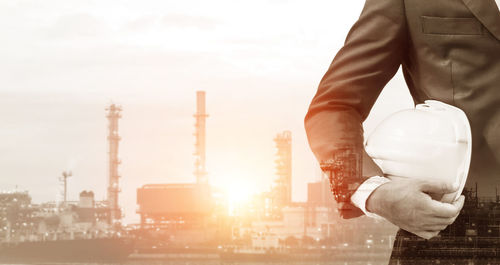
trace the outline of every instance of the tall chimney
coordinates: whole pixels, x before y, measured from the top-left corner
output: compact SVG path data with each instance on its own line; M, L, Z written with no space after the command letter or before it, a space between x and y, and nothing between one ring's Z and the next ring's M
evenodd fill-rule
M195 172L196 182L199 184L207 184L208 182L206 168L206 118L209 116L206 114L205 101L205 91L197 91L197 111L194 116L196 120L195 127L195 135L196 139L195 146Z
M110 210L110 215L108 219L111 224L121 219L121 211L120 211L118 195L120 191L119 185L119 181L118 166L121 162L118 157L119 142L121 138L118 133L118 121L121 117L122 107L112 104L106 108L108 121L109 123L108 127L109 157L109 174L107 196L107 200L108 206Z

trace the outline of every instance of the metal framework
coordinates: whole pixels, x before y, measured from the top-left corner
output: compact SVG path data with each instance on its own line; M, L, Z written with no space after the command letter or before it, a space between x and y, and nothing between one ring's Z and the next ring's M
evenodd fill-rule
M108 120L109 124L108 128L109 156L109 176L107 200L110 211L110 216L109 220L111 224L121 219L121 214L118 197L120 191L119 184L119 180L118 167L121 162L118 157L119 142L121 138L118 133L118 121L121 117L122 107L112 104L106 108L107 114L106 116Z
M67 204L67 178L71 177L72 176L72 172L70 171L65 171L62 173L62 177L60 179L63 185L63 202L62 206L64 206L64 208Z
M276 197L277 203L281 205L288 205L291 201L292 172L292 136L290 131L285 131L277 135L274 139L277 149L277 159L275 160L278 178L275 182L276 184L275 190L277 191Z

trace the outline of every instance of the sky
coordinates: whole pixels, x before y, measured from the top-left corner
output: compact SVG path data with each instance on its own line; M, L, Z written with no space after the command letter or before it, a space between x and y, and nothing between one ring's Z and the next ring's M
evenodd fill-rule
M107 125L104 108L111 103L120 104L123 108L120 130L121 186L120 203L124 209L126 222L137 222L136 189L147 183L194 182L193 172L195 92L203 89L207 94L207 166L210 182L216 185L235 182L255 192L268 190L275 177L274 162L276 151L273 140L277 133L290 129L293 139L293 201L306 200L307 182L318 180L321 173L308 146L303 125L303 118L319 82L337 51L341 48L346 34L361 12L364 0L339 1L261 0L250 1L220 0L212 1L190 0L183 1L155 0L138 1L72 0L36 1L0 1L0 113L0 169L0 190L28 190L35 203L60 199L59 177L65 169L74 172L68 183L69 200L76 200L81 190L94 190L97 199L104 199L107 182ZM385 117L396 110L412 107L412 101L399 72L382 93L365 124L367 134Z

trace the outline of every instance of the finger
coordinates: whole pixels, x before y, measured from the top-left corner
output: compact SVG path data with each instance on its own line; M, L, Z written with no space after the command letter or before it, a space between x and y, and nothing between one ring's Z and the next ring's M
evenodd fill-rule
M445 194L455 192L458 190L458 184L456 183L452 183L445 181L422 181L420 184L420 190L427 193L434 193Z
M427 219L414 227L414 230L430 230L435 231L439 230L439 231L443 230L448 226L455 222L455 218L448 218L433 217L429 218L425 218Z
M421 231L417 233L414 234L425 239L430 239L438 235L440 231Z
M455 204L453 204L445 203L433 200L429 198L427 202L426 208L428 209L428 213L432 216L436 217L449 218L453 218L457 216L460 212L461 208L462 205L463 207L463 199L461 203L460 202L460 201Z
M445 227L448 227L448 224L427 224L422 226L421 229L428 231L441 231L447 228Z
M463 208L465 200L465 196L463 195L461 195L458 199L453 202L452 204L460 210Z
M456 215L455 217L447 218L437 217L436 216L437 220L435 220L433 224L440 225L444 224L449 225L450 225L454 223L457 217Z
M446 222L446 220L451 220L450 224L454 222L456 218L460 215L461 209L462 209L464 205L465 198L462 194L459 198L450 204L441 202L437 203L431 201L430 204L434 205L435 206L444 207L444 208L437 209L433 209L437 211L443 211L437 213L437 215L435 211L433 216L440 218L443 218L443 221ZM454 215L453 216L453 211L456 211ZM451 205L453 207L448 207Z
M458 213L454 216L450 217L432 216L428 216L428 218L432 218L426 223L439 224L451 224L457 219L460 214L460 211L458 211Z
M427 232L430 236L429 240L430 239L434 237L438 236L441 231L439 230L429 230L431 231L426 231L426 234Z

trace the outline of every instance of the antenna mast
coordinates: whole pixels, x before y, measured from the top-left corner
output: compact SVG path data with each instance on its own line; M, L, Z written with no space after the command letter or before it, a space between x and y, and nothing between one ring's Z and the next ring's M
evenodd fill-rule
M63 197L63 206L65 207L67 204L67 178L71 177L72 176L72 172L70 171L66 171L62 172L62 177L60 179L61 183L62 181L64 186Z

